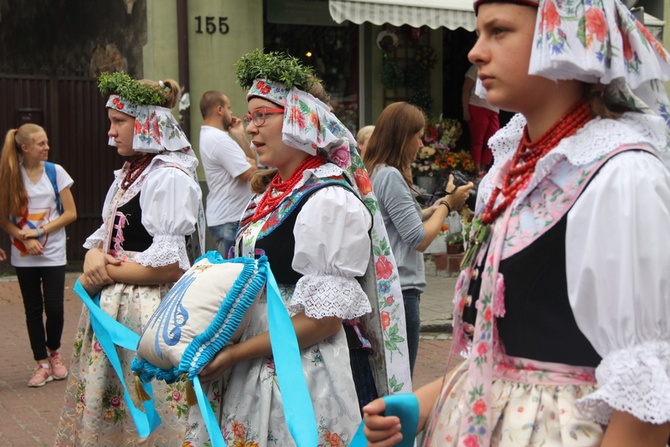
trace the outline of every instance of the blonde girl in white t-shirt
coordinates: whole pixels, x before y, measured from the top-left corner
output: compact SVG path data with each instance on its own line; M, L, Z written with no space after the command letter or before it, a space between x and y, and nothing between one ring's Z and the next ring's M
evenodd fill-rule
M0 225L12 238L11 263L15 268L22 294L30 343L37 366L33 376L27 384L31 387L40 387L52 380L64 379L68 373L59 356L64 319L64 285L66 260L65 227L77 219L76 208L70 188L74 181L60 165L55 165L56 182L62 206L62 213L58 210L56 192L45 167L50 147L45 130L39 125L29 123L8 131L0 158L0 179L4 187L0 190Z

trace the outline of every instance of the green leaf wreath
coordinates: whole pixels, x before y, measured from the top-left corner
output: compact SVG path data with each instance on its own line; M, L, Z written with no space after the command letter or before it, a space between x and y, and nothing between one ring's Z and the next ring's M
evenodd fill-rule
M103 96L108 96L112 94L116 94L135 105L161 105L165 103L165 98L162 94L160 87L140 82L134 79L124 72L102 72L98 78L98 88Z
M264 53L262 49L257 49L245 55L235 64L237 80L240 86L244 88L250 88L256 79L265 79L284 84L288 88L295 87L306 92L315 84L319 83L320 81L313 69L302 64L299 59L281 52L274 52Z

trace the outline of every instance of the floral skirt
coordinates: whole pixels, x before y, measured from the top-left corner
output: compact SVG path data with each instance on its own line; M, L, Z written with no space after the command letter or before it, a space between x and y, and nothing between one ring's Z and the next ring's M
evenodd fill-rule
M502 447L592 447L599 446L604 432L604 427L580 415L575 406L575 402L596 389L593 368L578 368L517 358L505 357L503 362L496 364L490 398L491 418L494 425L489 446ZM443 447L456 446L475 447L480 446L478 439L466 430L461 433L461 418L466 411L469 398L466 394L468 366L468 361L462 363L453 374L446 379L419 445L426 447Z
M186 428L186 416L188 411L183 383L168 385L160 381L152 381L156 409L162 420L161 425L147 438L139 438L133 421L124 401L122 385L91 328L88 309L84 306L76 335L68 382L55 445L59 447L84 446L106 447L147 446L167 446L182 447ZM169 291L169 286L138 286L117 283L104 288L99 298L102 310L133 331L140 334L163 297ZM131 395L138 408L143 409L140 401L136 399L134 388L135 379L130 367L135 352L116 347Z
M243 446L254 447L290 447L295 445L285 420L281 394L278 385L273 357L260 357L236 364L221 377L203 385L209 401L219 422L225 445L231 447ZM301 350L302 366L315 412L318 434L318 445L322 447L347 447L361 422L361 417L350 364L349 351L343 328L338 333L315 345ZM189 418L189 430L183 447L203 447L212 445L198 405L191 407ZM268 331L267 304L264 296L253 309L252 317L242 336L242 341ZM282 287L282 298L288 302L289 292Z

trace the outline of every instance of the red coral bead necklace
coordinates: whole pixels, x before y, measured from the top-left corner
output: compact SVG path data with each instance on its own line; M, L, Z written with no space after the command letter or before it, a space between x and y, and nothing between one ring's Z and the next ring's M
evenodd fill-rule
M530 143L526 126L524 129L523 136L513 157L511 167L504 176L502 188L495 188L482 213L481 218L482 223L486 225L491 223L502 214L517 196L520 190L527 185L534 173L537 162L555 147L561 140L574 134L592 119L589 101L581 100L568 111L548 130L536 141ZM501 191L504 198L498 206L494 206Z
M135 156L132 161L126 163L126 173L121 183L121 188L125 190L129 188L149 165L153 159L156 154L150 153L143 153L143 154Z
M263 195L253 215L252 220L257 221L272 212L293 190L293 189L303 177L303 172L308 169L314 169L326 163L321 156L315 155L305 158L298 166L287 180L283 181L279 173L275 174L268 188Z

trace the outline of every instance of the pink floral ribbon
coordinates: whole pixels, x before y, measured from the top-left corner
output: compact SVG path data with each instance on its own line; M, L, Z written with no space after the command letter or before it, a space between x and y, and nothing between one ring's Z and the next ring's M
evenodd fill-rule
M477 315L472 341L468 372L468 382L466 386L467 403L464 416L461 420L459 445L466 447L489 446L492 427L490 419L491 411L490 404L491 386L493 378L493 366L495 353L501 351L495 323L495 319L504 315L504 287L498 271L505 240L506 230L512 210L511 206L494 224L490 241L483 243L478 256L480 259L484 253L486 258L482 272L481 290L476 303ZM459 314L465 303L463 299L458 304ZM472 273L474 267L469 267L465 270ZM466 287L463 292L467 294L467 284L461 284Z
M576 386L596 384L595 372L595 368L589 367L580 367L569 365L548 362L544 362L499 354L496 359L496 363L494 369L494 377L510 381L540 385L552 385L556 386L565 385L572 385Z

